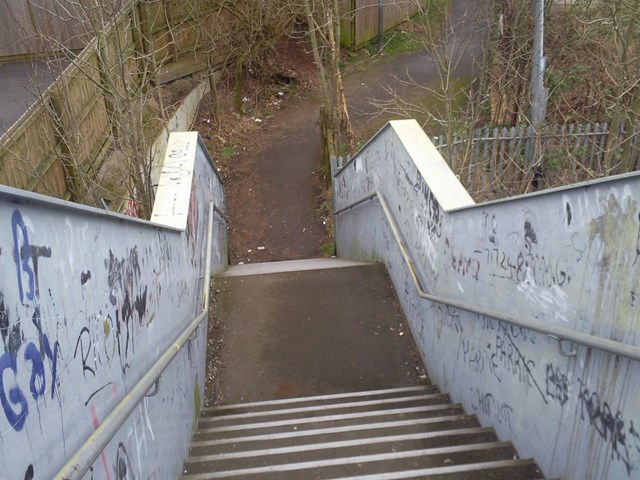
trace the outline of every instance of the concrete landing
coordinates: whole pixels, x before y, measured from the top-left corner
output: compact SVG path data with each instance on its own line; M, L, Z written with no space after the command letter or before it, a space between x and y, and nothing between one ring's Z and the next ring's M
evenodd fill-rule
M329 269L334 268L342 268L367 265L369 263L332 258L319 258L317 259L311 259L271 262L252 264L243 264L231 266L223 275L227 277L234 276L243 276L301 271Z
M223 349L219 359L222 365L216 378L216 404L229 404L283 398L411 386L425 382L419 378L423 370L386 271L382 265L364 264L346 268L316 269L256 275L222 277L214 298L216 314L221 321Z

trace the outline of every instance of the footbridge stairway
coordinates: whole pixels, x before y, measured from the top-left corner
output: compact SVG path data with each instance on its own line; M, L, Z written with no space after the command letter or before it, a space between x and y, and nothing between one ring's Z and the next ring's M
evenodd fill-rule
M225 357L228 384L236 385L235 392L222 384L219 395L227 399L203 410L185 465L183 480L227 479L392 479L415 478L452 479L537 479L545 477L532 459L521 459L511 443L500 441L492 428L482 427L475 416L465 414L462 407L432 385L421 385L421 366L406 356L397 356L393 350L406 347L408 330L395 311L399 309L383 266L326 260L318 262L291 262L235 267L223 283L222 315L228 315L228 341L234 345L233 332L243 337L246 345L245 359L274 367L262 371L259 365L248 366L255 371L251 379L237 379L247 374L238 358ZM297 374L288 372L285 366L308 365ZM301 331L308 338L307 347L297 345ZM276 323L285 323L285 335L277 333ZM387 370L377 377L375 372L385 363ZM251 319L240 317L245 311L255 312ZM272 354L285 359L283 364L273 361ZM333 372L344 371L336 379ZM374 349L365 348L371 341ZM301 391L303 396L289 395ZM265 307L263 296L269 299Z

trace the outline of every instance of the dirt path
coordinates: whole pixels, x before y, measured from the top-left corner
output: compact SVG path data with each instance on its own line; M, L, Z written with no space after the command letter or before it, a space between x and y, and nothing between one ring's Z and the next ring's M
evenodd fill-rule
M228 208L231 225L229 233L232 263L277 261L320 257L325 230L318 212L320 191L316 176L321 148L319 125L318 105L313 97L296 99L285 105L272 120L258 131L250 146L237 159L242 165L240 174L227 191Z
M229 234L231 264L249 263L322 257L322 245L330 239L320 211L322 191L319 178L321 147L319 128L318 100L312 87L308 92L285 98L280 109L259 127L249 131L246 143L230 165L230 179L225 185L231 222ZM403 84L410 78L423 86L432 83L438 78L432 59L425 50L403 54L389 60L376 61L369 68L346 78L345 88L354 129L367 138L385 122L398 116L391 113L375 117L376 109L370 103L371 99L385 100L390 97L388 89L393 89L405 98L424 97L424 89ZM458 75L468 76L481 49L480 39L476 37L465 51L456 71ZM476 1L468 0L452 0L451 17L462 20L473 15L468 12L477 9ZM478 27L468 22L457 22L455 33L449 40L451 46L469 37ZM307 71L312 59L306 58L304 67Z

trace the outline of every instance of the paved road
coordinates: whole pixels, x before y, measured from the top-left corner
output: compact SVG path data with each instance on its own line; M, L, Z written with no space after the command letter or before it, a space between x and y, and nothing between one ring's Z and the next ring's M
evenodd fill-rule
M373 104L392 100L392 91L405 101L424 100L429 94L425 87L436 88L440 78L433 54L425 49L398 55L389 61L379 61L367 70L347 77L345 89L350 116L355 129L361 131L371 122L375 123L375 130L387 121L402 116L389 112L380 116L380 107ZM443 42L450 53L447 57L455 60L455 66L452 70L452 78L471 78L476 62L482 55L484 25L482 3L475 0L452 0L448 19L449 27ZM368 134L375 133L368 130L363 130Z
M40 93L44 92L53 80L53 75L44 61L19 61L0 64L0 135L4 132L19 119L22 115L35 101Z

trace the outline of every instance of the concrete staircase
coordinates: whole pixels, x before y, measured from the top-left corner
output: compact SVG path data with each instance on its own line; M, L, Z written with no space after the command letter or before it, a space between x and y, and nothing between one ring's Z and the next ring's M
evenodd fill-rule
M217 304L227 332L222 335L226 347L215 406L204 409L184 469L184 480L219 479L390 479L421 478L468 480L544 479L533 460L520 459L510 442L500 442L491 428L482 428L475 416L466 415L459 404L452 403L449 396L424 383L410 336L384 268L379 265L352 264L336 261L305 261L235 267L227 272Z
M205 410L192 444L190 456L185 463L183 480L198 480L223 478L296 480L317 479L402 479L417 478L471 480L480 479L544 479L534 460L520 459L510 442L498 442L492 428L481 428L475 416L465 415L462 408L431 385L278 400L212 407Z

